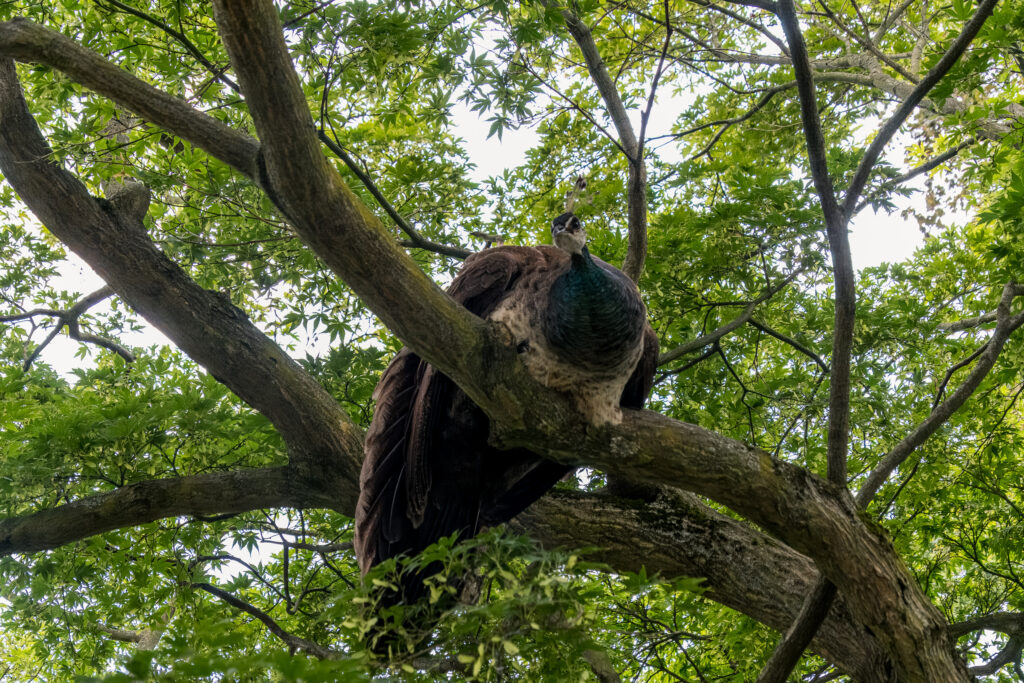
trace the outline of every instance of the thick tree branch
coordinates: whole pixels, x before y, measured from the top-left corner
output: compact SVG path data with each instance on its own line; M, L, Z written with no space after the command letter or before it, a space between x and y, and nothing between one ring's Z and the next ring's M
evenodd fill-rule
M958 638L969 633L980 630L987 630L1001 632L1007 634L1024 634L1024 613L1014 612L999 612L961 622L950 624L949 630L952 636Z
M1012 333L1024 323L1024 313L1010 315L1010 306L1013 298L1021 293L1019 287L1013 282L1004 287L997 311L998 323L971 373L942 403L933 408L928 417L924 420L889 452L880 461L868 476L856 497L859 506L866 507L893 471L901 464L960 408L974 392L994 365L1006 341Z
M481 357L481 348L489 341L485 323L448 298L395 243L383 226L355 196L324 157L307 104L284 41L276 6L254 0L247 2L215 2L215 17L261 140L261 184L310 247L336 272L400 339L458 382L478 370L465 360ZM486 397L472 396L484 405Z
M617 571L645 571L667 578L706 577L704 596L732 608L774 628L784 630L795 619L803 600L814 584L816 572L812 563L805 557L745 524L711 509L694 495L666 492L656 501L639 508L634 501L622 501L610 496L555 490L510 523L514 529L528 534L547 547L598 547L592 558L607 563ZM884 683L891 668L875 640L852 621L844 603L838 601L810 647L861 682Z
M260 146L256 140L227 126L214 118L198 112L185 102L145 83L122 69L58 33L22 18L0 23L0 54L20 61L45 63L65 73L73 80L129 109L143 118L206 150L213 156L230 165L252 179L259 178L257 154Z
M111 530L142 524L168 517L243 512L256 509L279 507L330 507L338 503L331 492L314 488L292 468L282 467L198 475L176 478L144 481L107 492L95 494L67 504L26 515L0 520L0 556L46 550Z
M1024 634L1015 634L1009 638L1004 648L994 657L984 664L970 667L970 672L977 676L991 676L1008 664L1014 663L1019 667L1021 660L1022 651L1024 651Z
M341 407L294 361L250 322L225 294L203 290L160 251L148 236L142 222L149 196L142 184L129 183L107 201L94 199L77 179L57 165L29 112L16 77L13 62L0 59L0 168L8 181L45 226L85 261L132 307L220 381L274 424L288 445L293 462L309 468L309 474L328 478L340 487L338 492L356 496L362 438Z

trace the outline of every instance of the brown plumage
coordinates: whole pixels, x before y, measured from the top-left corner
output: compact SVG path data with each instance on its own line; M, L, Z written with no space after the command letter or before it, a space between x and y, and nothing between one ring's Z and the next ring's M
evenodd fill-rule
M465 540L483 528L509 520L537 499L572 469L543 459L526 449L498 450L488 445L489 419L451 380L405 348L384 371L375 393L376 409L368 434L356 518L355 549L363 572L384 560L402 554L414 555L438 539L456 532ZM522 358L536 378L573 395L581 409L597 421L615 420L616 405L606 406L605 393L615 391L611 403L631 408L641 407L651 387L658 350L657 340L647 321L636 287L615 268L584 253L572 255L554 246L524 247L507 246L488 249L470 256L447 292L476 316L504 321L515 335ZM617 369L618 377L611 377L607 357L571 359L568 349L550 346L542 329L544 316L559 318L551 297L559 278L577 267L601 280L630 305L620 316L630 323ZM403 588L402 600L416 600L423 591L419 578L411 577ZM598 319L599 309L572 330Z

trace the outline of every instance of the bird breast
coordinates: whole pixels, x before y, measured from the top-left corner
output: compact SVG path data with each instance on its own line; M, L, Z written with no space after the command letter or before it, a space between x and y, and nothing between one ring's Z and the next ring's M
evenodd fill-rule
M493 321L503 324L507 327L521 352L520 357L530 373L537 381L553 389L569 394L580 411L594 424L619 423L622 416L619 406L624 387L637 365L643 350L643 335L637 333L635 343L629 344L610 362L598 365L585 363L582 357L576 363L567 358L565 351L554 349L542 333L544 312L539 308L548 301L547 292L538 291L545 277L531 280L537 284L534 292L530 286L516 291L500 303L488 318Z

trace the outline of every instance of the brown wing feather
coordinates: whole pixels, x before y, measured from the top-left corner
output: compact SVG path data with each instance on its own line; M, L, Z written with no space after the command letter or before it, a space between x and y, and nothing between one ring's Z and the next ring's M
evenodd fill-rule
M642 355L624 389L620 402L621 407L638 409L642 408L652 388L659 354L659 342L656 334L650 324L645 324Z
M450 379L437 372L408 349L403 349L385 370L374 394L377 404L365 442L365 458L361 474L361 491L356 513L355 548L362 572L393 555L418 552L436 539L458 531L475 532L479 516L479 486L463 492L451 478L472 476L466 472L452 472L450 452L458 449L460 457L478 461L481 454L471 452L486 446L486 418L478 408L474 414L451 415L466 399ZM535 256L529 248L507 247L486 250L470 257L449 289L449 294L477 316L486 317L508 293L520 275L522 263ZM484 425L473 425L483 419Z

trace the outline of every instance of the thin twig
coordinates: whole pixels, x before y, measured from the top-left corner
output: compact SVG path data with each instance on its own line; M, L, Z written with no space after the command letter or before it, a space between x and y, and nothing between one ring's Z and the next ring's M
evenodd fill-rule
M67 310L45 309L35 309L23 313L4 316L0 316L0 322L11 322L28 319L38 316L57 318L57 323L42 342L36 346L23 363L23 370L27 371L42 352L56 337L65 326L68 328L69 337L80 342L98 345L118 354L128 362L134 362L135 358L131 352L112 340L81 331L79 319L88 309L114 294L113 289L107 285L85 296Z
M318 137L335 155L339 157L374 197L378 203L399 227L402 231L406 233L415 247L460 259L466 258L473 253L462 248L445 245L433 242L425 238L406 221L386 198L372 179L346 151L321 128L318 132Z
M291 648L304 652L320 659L338 659L343 656L340 652L332 650L312 641L297 636L286 631L271 617L267 613L226 591L205 582L196 582L191 585L205 591L234 607L254 617L263 623L271 633L280 639Z
M97 0L101 6L105 4L118 8L123 12L137 17L158 28L179 42L215 79L219 80L234 91L239 93L239 88L236 82L224 74L226 67L220 68L210 62L200 50L191 42L187 36L160 20L136 8L132 7L117 0Z
M658 359L658 366L668 363L688 353L701 349L710 344L719 340L723 337L749 321L756 307L773 296L790 283L801 271L796 271L781 282L766 290L754 300L749 302L741 313L728 322L709 333L678 346L660 355Z
M914 178L930 171L957 156L960 152L978 142L978 138L973 136L969 139L897 177L883 183L877 189L882 190L889 190ZM856 208L856 212L860 211L870 202L866 199L862 199Z
M748 323L768 335L788 344L810 358L819 365L826 374L830 371L829 367L820 356L805 346L754 318L749 318Z
M933 411L942 399L946 388L953 374L958 370L968 365L980 356L984 352L988 345L987 341L968 357L962 361L955 364L948 369L937 391L931 407Z

